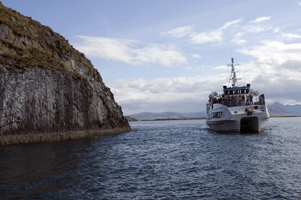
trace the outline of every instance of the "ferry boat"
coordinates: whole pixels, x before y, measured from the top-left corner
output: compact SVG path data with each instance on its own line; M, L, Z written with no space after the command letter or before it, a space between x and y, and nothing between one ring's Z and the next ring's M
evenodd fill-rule
M264 129L265 125L269 118L269 114L267 106L265 100L264 94L259 94L259 92L252 89L250 84L240 87L237 86L237 80L241 79L236 77L235 65L234 64L234 60L232 57L232 61L230 65L232 67L229 82L233 81L229 88L225 84L223 87L223 92L220 94L216 92L212 92L209 96L209 100L206 106L207 118L206 123L209 127L211 129L218 131L231 131L240 132L245 130L258 132Z

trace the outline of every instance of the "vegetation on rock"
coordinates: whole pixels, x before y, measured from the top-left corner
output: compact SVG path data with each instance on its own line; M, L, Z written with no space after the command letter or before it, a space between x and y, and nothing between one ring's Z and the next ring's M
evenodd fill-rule
M41 25L40 23L28 17L22 15L16 11L6 7L0 2L0 63L10 71L21 72L26 68L43 68L45 69L65 71L74 76L81 76L75 66L79 66L84 69L85 73L87 73L95 79L102 82L101 77L98 72L93 66L90 60L87 59L84 54L78 51L71 46L66 39L57 33L54 32L50 27Z

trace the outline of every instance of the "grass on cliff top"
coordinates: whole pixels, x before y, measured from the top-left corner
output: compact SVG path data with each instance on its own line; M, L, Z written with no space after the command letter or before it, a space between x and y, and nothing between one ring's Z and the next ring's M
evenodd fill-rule
M0 55L0 63L4 65L5 68L9 71L14 72L18 72L22 73L26 68L41 68L50 70L65 71L72 75L73 76L80 77L80 75L75 73L69 72L63 67L61 63L53 63L53 65L50 64L50 62L44 61L31 57L24 57L15 55L7 54L4 54Z
M2 46L10 50L7 52L0 55L0 64L10 66L10 71L21 72L23 68L36 68L40 67L57 70L65 71L74 76L76 74L70 70L63 64L62 60L74 59L76 62L84 64L84 69L86 73L92 74L94 78L102 80L97 70L93 66L90 60L86 58L84 54L78 51L71 46L66 39L47 26L43 26L38 22L28 17L22 15L16 11L6 7L0 2L0 24L5 24L11 30L13 35L7 34L5 40L6 41L0 40ZM23 40L22 45L16 45L14 42L14 37L19 38ZM24 41L31 41L27 45ZM32 46L34 40L36 46Z

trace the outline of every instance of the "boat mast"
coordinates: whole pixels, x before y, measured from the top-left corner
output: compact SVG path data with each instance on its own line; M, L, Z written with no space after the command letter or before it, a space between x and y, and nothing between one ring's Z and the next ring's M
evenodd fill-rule
M241 79L236 77L236 73L234 65L234 60L232 57L231 60L232 61L230 65L232 68L230 76L229 83L232 79L232 87L236 87L237 80L239 80Z

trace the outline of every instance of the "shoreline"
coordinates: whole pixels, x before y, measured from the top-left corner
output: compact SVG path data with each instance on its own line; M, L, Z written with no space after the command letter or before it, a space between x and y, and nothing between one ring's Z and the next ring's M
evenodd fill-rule
M61 132L49 133L45 133L17 135L10 135L0 136L0 143L3 147L5 145L18 144L25 144L43 142L57 142L71 140L79 139L84 138L96 136L101 136L112 135L120 133L132 131L130 127L125 127L123 128L118 128L102 130L97 130L75 131Z
M185 117L183 118L165 118L149 119L143 119L139 121L159 121L174 120L202 120L207 118L205 117Z

